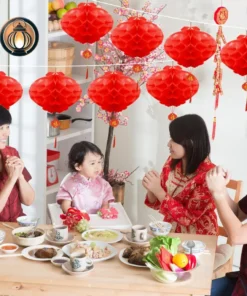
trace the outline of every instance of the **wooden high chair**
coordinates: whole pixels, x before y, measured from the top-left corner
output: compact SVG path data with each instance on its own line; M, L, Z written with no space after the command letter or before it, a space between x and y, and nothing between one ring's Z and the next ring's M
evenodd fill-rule
M213 279L224 277L227 272L231 272L233 263L234 250L233 249L233 253L230 259L224 264L220 266L215 270L214 271L213 275ZM242 186L242 181L230 180L228 184L227 183L227 188L234 190L235 190L234 202L237 203L238 203L240 198ZM227 244L231 245L231 243L225 230L224 227L220 226L219 227L219 236L222 236L227 238Z

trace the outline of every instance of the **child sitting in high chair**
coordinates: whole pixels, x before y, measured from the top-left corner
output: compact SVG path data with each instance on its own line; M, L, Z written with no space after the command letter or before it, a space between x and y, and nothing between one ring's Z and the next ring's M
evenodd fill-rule
M114 198L112 188L108 182L101 177L103 156L101 150L94 144L86 141L82 141L73 145L69 153L69 168L72 173L60 186L57 196L57 203L61 205L63 211L65 214L70 207L74 207L80 210L84 210L91 214L95 214L100 208L109 208L109 202L113 202Z

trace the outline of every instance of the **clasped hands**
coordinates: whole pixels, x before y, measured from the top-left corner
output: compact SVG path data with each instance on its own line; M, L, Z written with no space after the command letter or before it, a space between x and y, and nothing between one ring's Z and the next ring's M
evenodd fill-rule
M152 193L155 197L159 199L160 201L165 199L165 192L161 185L160 176L158 172L154 170L150 170L152 171L147 172L143 178L142 183L142 184L146 190L150 193Z
M22 174L24 168L24 164L22 160L16 156L7 156L7 159L5 163L5 168L8 175L10 179L16 179L16 180L24 176Z

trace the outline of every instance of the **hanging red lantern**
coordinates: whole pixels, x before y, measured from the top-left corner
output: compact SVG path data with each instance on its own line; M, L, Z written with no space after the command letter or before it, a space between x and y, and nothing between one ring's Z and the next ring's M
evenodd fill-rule
M234 40L229 42L222 48L221 53L221 59L224 64L231 69L236 73L243 76L247 74L247 36L245 35L240 35Z
M175 33L168 37L165 43L164 48L166 53L179 64L185 67L196 67L203 64L207 60L215 53L216 49L216 42L213 37L207 33L202 31L197 27L183 27L180 31Z
M178 66L165 66L163 70L155 73L147 80L146 87L148 92L156 99L161 103L169 107L174 106L176 107L185 103L189 99L197 92L199 87L199 83L196 77L192 74L186 71L182 70L182 68ZM171 121L176 115L173 111L168 117Z
M23 91L21 84L15 79L6 75L5 73L1 71L0 74L0 105L7 109L9 109L10 106L14 104L22 97Z
M61 21L61 25L63 30L75 40L81 43L93 43L97 41L111 30L113 26L113 19L111 15L107 11L93 3L80 3L77 8L75 8L67 12L63 17Z
M155 24L147 20L143 17L131 17L126 21L121 23L112 31L111 36L112 43L119 49L127 55L131 57L143 57L148 55L162 43L164 36L162 30Z
M107 72L102 76L93 81L89 86L88 90L88 94L91 100L100 106L104 110L110 112L119 112L125 109L135 101L136 101L140 94L140 88L138 84L131 78L125 75L121 72L115 71L117 72Z
M38 79L32 84L29 90L29 93L32 100L46 111L53 113L57 112L59 113L67 109L73 104L80 99L82 92L79 84L73 79L64 75L62 72L49 72L45 76Z

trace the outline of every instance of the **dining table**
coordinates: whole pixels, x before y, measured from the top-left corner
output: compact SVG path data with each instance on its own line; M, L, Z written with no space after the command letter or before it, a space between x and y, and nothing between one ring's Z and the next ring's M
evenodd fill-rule
M194 240L198 240L204 242L206 246L206 251L202 252L198 257L199 266L195 270L191 270L191 277L185 281L168 284L160 283L153 278L149 269L130 266L120 261L118 255L111 259L95 263L94 268L91 273L83 277L78 277L69 275L60 267L53 266L50 261L46 262L41 262L28 259L20 255L24 247L19 247L15 255L7 257L0 256L0 296L80 296L156 296L195 296L210 295L216 246L217 244L217 236L175 233L170 233L169 236L174 237L179 237L181 241ZM0 223L0 229L6 232L4 243L13 243L12 230ZM111 245L117 249L118 253L123 249L128 247L128 242L124 238L119 242ZM52 228L52 225L40 225L38 226L46 231ZM80 233L73 231L76 240L81 241L82 237ZM18 227L18 223L6 223L13 227ZM47 240L43 244L52 245Z

